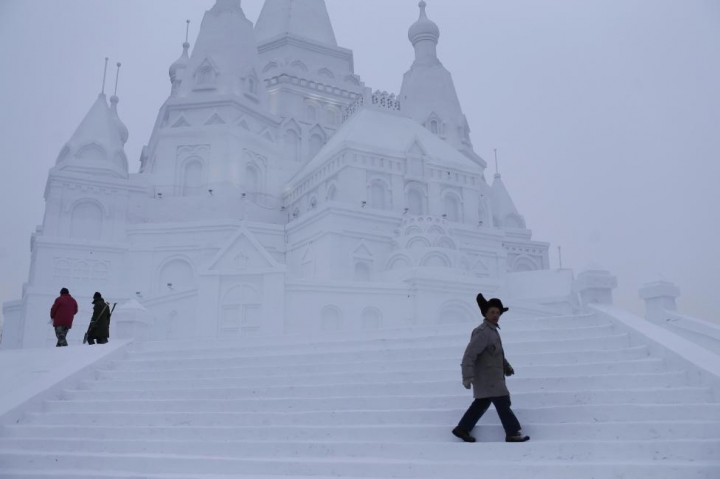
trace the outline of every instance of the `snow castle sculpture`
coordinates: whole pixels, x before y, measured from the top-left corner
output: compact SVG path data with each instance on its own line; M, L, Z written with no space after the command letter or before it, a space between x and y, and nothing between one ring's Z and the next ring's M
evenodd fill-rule
M44 346L53 333L46 326L47 310L60 287L68 287L82 301L98 289L113 301L135 300L146 315L145 339L205 338L343 331L471 320L476 314L468 301L481 287L491 291L502 286L508 273L548 269L548 244L535 241L497 173L491 185L485 179L486 162L473 150L469 127L450 75L436 55L441 30L427 17L425 1L420 2L420 18L408 30L416 58L404 78L399 95L371 91L354 71L352 50L339 47L323 0L267 0L255 27L245 16L239 0L219 0L205 15L193 50L185 41L182 55L170 68L170 95L161 107L137 173L130 173L124 147L129 134L118 115L118 98L100 95L59 155L47 178L45 219L31 238L32 262L21 300L6 303L3 348Z

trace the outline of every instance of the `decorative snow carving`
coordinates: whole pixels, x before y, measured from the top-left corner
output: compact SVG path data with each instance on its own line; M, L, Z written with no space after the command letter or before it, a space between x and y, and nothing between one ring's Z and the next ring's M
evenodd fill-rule
M209 59L205 59L197 69L194 75L195 83L195 89L215 89L216 80L218 73L217 69Z
M380 107L388 110L395 111L401 111L401 105L395 94L391 94L385 91L381 91L377 90L372 96L372 105Z
M214 113L208 120L205 124L206 126L221 125L225 125L226 123L218 113Z

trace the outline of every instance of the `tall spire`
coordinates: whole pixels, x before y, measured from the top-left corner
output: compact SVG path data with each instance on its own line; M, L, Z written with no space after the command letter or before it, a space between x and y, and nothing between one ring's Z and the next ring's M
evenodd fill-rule
M417 21L409 28L408 37L415 50L415 59L409 71L405 73L400 95L403 110L407 116L419 122L484 168L486 164L474 151L469 135L470 129L460 103L451 74L443 65L437 55L437 46L440 36L440 29L427 15L427 3L423 0L419 4L420 13Z
M215 5L205 13L192 54L184 72L177 75L181 82L176 93L178 97L222 95L236 95L257 105L264 105L268 102L264 83L258 79L259 71L258 50L253 31L253 25L246 17L238 0L216 0Z
M330 46L337 47L337 42L327 9L324 0L266 0L255 28L256 37L259 44L283 36L293 36Z
M117 106L119 99L117 95L120 69L122 65L119 61L116 65L117 69L114 92L110 99L111 105L111 114L118 130L119 135L123 145L128 141L129 135L128 129L119 117L118 113Z
M109 59L108 57L105 57L104 71L102 84L101 93L103 96L105 92L105 88L107 73L107 67Z

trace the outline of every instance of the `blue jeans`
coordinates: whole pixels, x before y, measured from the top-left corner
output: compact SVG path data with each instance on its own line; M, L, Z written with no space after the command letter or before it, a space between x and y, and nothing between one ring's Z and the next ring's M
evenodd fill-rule
M495 407L507 436L512 436L518 434L521 429L519 422L510 407L511 405L510 396L505 396L475 399L461 420L458 426L467 432L471 432L477 423L487 410L492 402Z

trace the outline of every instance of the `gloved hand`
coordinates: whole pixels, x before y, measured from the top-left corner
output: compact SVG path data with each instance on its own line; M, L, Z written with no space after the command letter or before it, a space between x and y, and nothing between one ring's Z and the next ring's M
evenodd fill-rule
M514 369L511 366L505 369L505 375L509 377L514 375L515 373Z
M463 379L462 383L466 390L467 389L471 389L473 378L466 378L468 379Z

